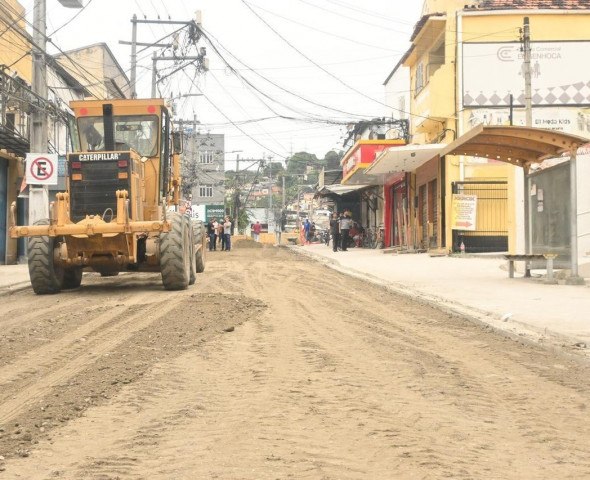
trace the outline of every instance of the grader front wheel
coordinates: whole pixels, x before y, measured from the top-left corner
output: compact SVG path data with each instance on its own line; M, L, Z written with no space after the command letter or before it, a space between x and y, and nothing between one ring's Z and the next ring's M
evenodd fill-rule
M28 243L28 264L30 279L33 289L36 294L52 294L59 293L63 287L64 279L64 270L54 262L54 250L57 246L55 237L43 236L30 237ZM34 225L49 225L49 220L40 220Z

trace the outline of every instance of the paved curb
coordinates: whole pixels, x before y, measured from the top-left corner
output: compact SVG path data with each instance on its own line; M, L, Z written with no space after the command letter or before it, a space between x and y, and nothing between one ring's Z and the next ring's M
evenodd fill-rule
M338 260L320 256L300 248L302 247L287 247L296 254L304 256L335 270L355 278L368 281L390 292L412 299L420 304L434 308L451 316L457 316L474 323L484 328L526 345L539 346L578 361L590 361L590 351L573 346L579 342L586 344L586 340L548 330L542 332L536 327L525 323L512 320L505 322L498 318L496 313L482 310L442 298L434 295L409 288L399 283L393 283L367 273L348 267L342 266Z

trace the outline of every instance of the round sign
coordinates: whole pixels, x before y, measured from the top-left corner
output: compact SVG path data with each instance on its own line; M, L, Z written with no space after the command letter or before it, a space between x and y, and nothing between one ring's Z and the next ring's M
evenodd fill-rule
M31 163L30 168L30 173L36 180L41 181L45 181L52 177L54 169L53 162L49 159L45 157L39 157L34 159Z

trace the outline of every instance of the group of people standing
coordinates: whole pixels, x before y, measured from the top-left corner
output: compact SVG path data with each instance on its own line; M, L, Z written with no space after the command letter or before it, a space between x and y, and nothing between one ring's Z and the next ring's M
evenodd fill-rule
M347 251L349 239L350 230L353 224L351 211L346 210L339 216L338 213L334 212L330 221L330 232L332 240L332 248L335 253L339 250Z
M231 245L232 223L230 218L227 214L219 223L215 217L212 217L207 224L207 232L209 239L209 251L213 251L217 250L217 245L219 242L221 251L231 251Z

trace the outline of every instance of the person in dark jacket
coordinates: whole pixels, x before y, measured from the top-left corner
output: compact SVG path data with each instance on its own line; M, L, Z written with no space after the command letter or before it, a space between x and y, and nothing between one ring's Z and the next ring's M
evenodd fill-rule
M207 224L207 232L209 239L209 250L211 251L216 250L217 232L218 223L217 222L216 217L212 217L208 223Z
M349 240L349 232L352 225L352 220L350 211L345 211L343 215L340 219L340 231L342 251L347 251L348 244Z
M339 224L338 213L334 212L330 221L330 234L332 238L332 247L334 252L337 252L340 241Z

